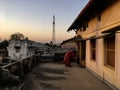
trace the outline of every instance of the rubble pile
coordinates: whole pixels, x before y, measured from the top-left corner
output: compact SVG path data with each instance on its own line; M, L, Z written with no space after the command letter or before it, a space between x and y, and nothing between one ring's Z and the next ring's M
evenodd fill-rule
M18 87L19 86L21 82L19 77L11 74L8 70L4 69L1 69L0 67L0 90L19 90Z

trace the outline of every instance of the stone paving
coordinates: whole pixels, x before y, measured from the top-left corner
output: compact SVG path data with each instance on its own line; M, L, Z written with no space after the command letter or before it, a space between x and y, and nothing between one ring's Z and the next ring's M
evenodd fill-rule
M23 81L24 83L24 85L21 90L112 90L111 88L104 83L89 72L84 68L80 68L76 63L72 63L73 66L71 67L65 67L65 65L60 63L41 63L25 76Z

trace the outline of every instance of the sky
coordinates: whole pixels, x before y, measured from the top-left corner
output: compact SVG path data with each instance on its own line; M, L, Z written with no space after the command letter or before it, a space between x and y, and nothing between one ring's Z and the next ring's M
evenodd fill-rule
M56 43L60 43L64 40L71 38L75 36L75 31L67 32L67 30L69 27L73 22L82 9L83 9L88 2L90 0L0 0L0 36L1 40L8 39L9 39L10 35L17 32L21 33L26 37L27 37L31 40L37 41L40 42L48 43L52 40L52 36L53 24L52 25L53 19L53 15L55 15L55 33Z

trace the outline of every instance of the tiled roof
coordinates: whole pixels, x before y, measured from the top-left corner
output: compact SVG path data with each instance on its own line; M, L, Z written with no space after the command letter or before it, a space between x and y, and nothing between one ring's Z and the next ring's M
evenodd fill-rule
M94 15L96 12L96 14L100 13L99 14L107 8L112 4L113 4L117 1L119 0L90 0L88 3L79 14L72 24L71 25L67 30L68 31L74 30L79 28L83 26L82 25L86 22L91 18L95 16L93 15L89 15L94 12Z

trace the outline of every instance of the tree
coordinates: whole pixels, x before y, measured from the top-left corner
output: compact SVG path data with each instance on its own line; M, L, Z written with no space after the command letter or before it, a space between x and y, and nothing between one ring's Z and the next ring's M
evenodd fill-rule
M0 45L0 49L2 49L8 47L8 42L9 41L5 40L1 42Z
M10 36L10 40L20 40L24 39L24 35L20 33L16 33L11 35Z

